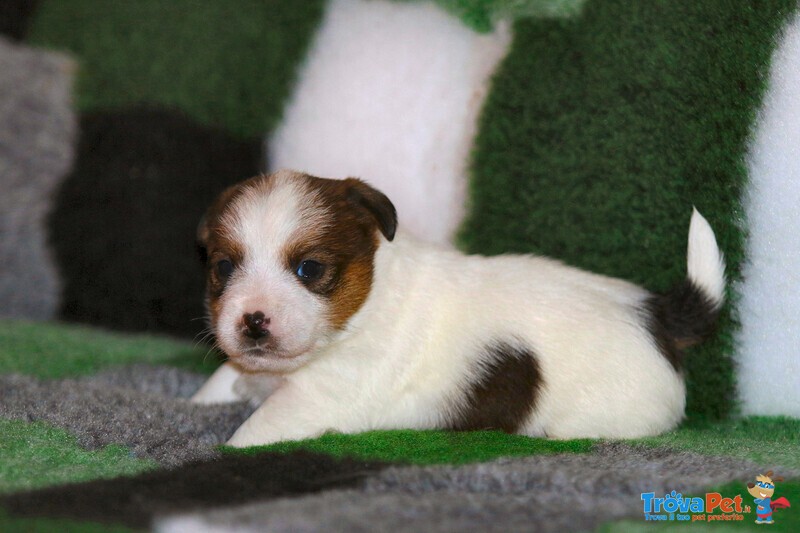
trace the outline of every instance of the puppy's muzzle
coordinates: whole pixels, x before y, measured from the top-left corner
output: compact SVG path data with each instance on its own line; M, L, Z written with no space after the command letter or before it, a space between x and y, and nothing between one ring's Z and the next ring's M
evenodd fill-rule
M258 340L269 336L270 334L269 330L270 318L266 317L263 312L257 311L254 313L244 313L242 321L244 326L242 330L243 335L254 340Z

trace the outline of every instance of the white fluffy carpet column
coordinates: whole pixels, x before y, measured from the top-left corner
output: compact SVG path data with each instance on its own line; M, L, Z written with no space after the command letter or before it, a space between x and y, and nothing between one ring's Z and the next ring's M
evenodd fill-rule
M510 45L510 31L506 25L499 25L492 34L478 34L431 3L376 0L332 0L301 72L297 86L285 112L284 121L267 144L270 169L291 168L326 177L359 176L385 192L394 201L402 228L430 241L448 243L464 214L468 158L476 129L477 118L488 90L489 78Z
M800 416L800 18L795 18L787 27L773 58L767 92L754 130L748 159L749 185L745 200L746 224L749 234L746 259L743 272L744 281L739 288L742 297L739 310L742 326L739 337L739 389L744 413L752 414Z

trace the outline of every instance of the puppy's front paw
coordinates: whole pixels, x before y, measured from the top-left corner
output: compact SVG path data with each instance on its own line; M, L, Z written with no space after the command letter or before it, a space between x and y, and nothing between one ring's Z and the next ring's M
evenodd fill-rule
M218 368L212 376L190 399L190 403L203 404L212 404L231 403L243 400L234 389L234 385L239 378L241 374L231 363L226 363Z
M279 425L259 424L255 424L248 420L239 428L227 442L226 445L238 448L242 448L252 446L259 446L273 444L278 442L310 439L318 437L324 432L320 431L306 431L301 428L295 427L279 429Z
M244 439L238 437L234 435L234 436L229 439L225 444L232 447L239 448L245 448L254 445L248 442Z
M269 444L276 441L255 434L244 427L240 427L226 443L226 445L238 448L244 448L253 446Z

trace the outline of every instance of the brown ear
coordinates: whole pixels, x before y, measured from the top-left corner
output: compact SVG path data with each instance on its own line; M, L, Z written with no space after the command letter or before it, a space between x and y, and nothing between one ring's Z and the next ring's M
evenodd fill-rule
M200 246L206 246L208 242L210 234L210 230L208 226L209 213L206 211L201 218L198 224L196 232L196 243Z
M755 483L751 482L748 482L747 485L748 488L751 489L755 486Z
M374 217L381 232L387 240L392 241L395 235L398 223L395 207L386 195L362 181L356 178L347 178L345 181L348 185L347 197L349 201L365 209Z
M207 259L207 249L211 234L211 226L222 213L226 207L242 187L243 183L246 183L252 180L248 180L245 182L233 185L227 188L221 193L217 197L201 218L196 231L196 246L199 257L204 263Z
M781 476L779 476L772 478L773 480L773 482L783 482L784 480L785 479Z
M208 213L206 212L202 217L199 223L196 231L195 246L198 258L200 259L202 263L206 263L208 258L207 248L210 231L208 227Z

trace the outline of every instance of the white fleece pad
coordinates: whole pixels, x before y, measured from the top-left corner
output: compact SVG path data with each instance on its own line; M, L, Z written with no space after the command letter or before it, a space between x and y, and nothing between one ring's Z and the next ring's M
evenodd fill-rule
M326 177L358 176L385 192L397 207L400 225L424 240L448 243L464 214L467 164L479 112L488 90L489 78L510 45L510 29L502 24L491 34L478 34L431 3L376 0L332 0L307 58L294 93L286 109L284 120L267 144L270 169L291 168Z
M769 84L755 129L748 159L749 173L749 188L745 201L749 237L743 284L739 288L742 297L739 311L742 324L739 340L739 389L745 413L800 416L800 16L788 25L772 60Z

